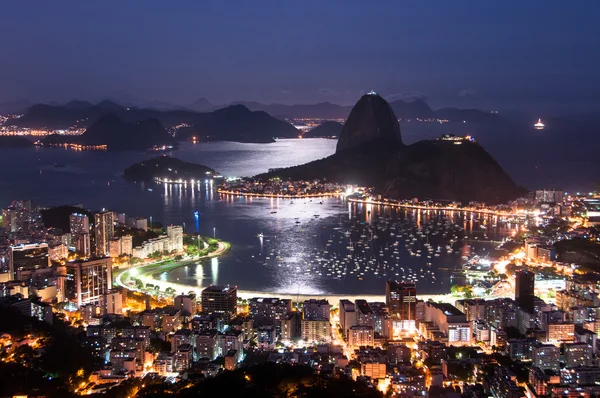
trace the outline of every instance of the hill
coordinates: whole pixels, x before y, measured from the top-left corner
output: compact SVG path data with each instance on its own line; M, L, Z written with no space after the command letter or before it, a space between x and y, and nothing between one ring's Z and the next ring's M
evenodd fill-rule
M333 121L327 121L307 132L303 134L303 138L324 138L339 137L343 126L341 123Z
M145 150L157 146L170 145L177 146L177 142L173 137L169 135L161 124L157 119L151 119L130 123L124 122L114 114L109 114L104 116L92 125L80 136L51 135L42 140L42 143L47 144L72 143L87 146L107 145L107 150Z
M127 180L134 181L152 181L158 178L162 180L166 179L175 181L179 180L188 181L194 180L196 181L203 180L209 176L219 175L215 170L203 165L185 162L178 159L166 156L160 156L158 157L134 164L125 169L123 177Z
M241 105L230 106L211 112L203 113L185 110L176 110L162 111L153 109L133 108L127 108L110 101L103 101L97 105L87 106L82 102L69 103L69 107L40 104L32 105L21 118L11 120L10 123L21 127L57 129L65 129L72 126L89 127L107 115L113 114L123 121L131 123L154 119L158 120L164 127L169 128L185 123L192 127L184 129L181 134L175 137L180 140L184 140L194 136L202 140L217 140L263 143L268 142L274 142L273 137L291 138L299 136L298 130L288 123L274 118L266 113L261 111L254 112Z
M403 199L417 197L421 199L452 200L464 202L475 201L490 203L504 203L525 193L517 186L496 161L478 144L469 140L456 141L446 140L421 141L408 146L402 143L396 117L390 105L377 94L363 96L357 103L342 130L335 154L324 159L258 176L262 178L278 177L296 180L322 178L344 183L375 187L377 191L389 197Z

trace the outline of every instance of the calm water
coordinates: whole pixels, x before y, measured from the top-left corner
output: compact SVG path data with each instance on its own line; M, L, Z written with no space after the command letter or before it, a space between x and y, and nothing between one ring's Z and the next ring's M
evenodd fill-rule
M486 244L461 243L460 238L465 234L483 239L495 239L506 233L506 227L496 220L464 214L433 214L414 212L383 213L382 209L359 206L350 206L339 199L324 199L322 204L317 201L288 201L219 197L208 182L188 186L127 183L119 177L126 166L151 156L141 153L81 152L61 149L20 149L0 151L0 203L4 206L14 199L29 198L46 205L80 203L92 210L107 208L133 215L147 216L164 223L184 224L187 232L216 236L232 243L232 250L221 258L176 270L155 277L194 286L205 286L209 284L234 284L245 290L309 294L346 293L382 294L385 279L393 278L417 281L419 291L426 293L446 292L453 282L453 269L463 262L462 257L470 251L485 253ZM174 154L181 159L207 165L226 175L253 175L274 167L286 167L325 157L334 152L336 141L321 139L282 140L272 144L211 143L185 146ZM416 236L419 228L430 232L412 239L409 234ZM437 251L428 253L426 242ZM67 167L53 167L58 162Z

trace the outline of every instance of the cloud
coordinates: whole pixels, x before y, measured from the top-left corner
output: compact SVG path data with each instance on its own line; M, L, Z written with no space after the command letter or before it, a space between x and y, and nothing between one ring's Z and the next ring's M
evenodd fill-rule
M291 94L292 92L291 90L283 89L281 89L280 92L282 94Z
M332 89L326 88L321 88L317 90L316 93L323 96L337 96L338 94L338 92Z
M459 97L466 97L464 98L476 97L477 95L477 91L472 88L463 88L458 94Z
M421 100L427 100L427 96L422 92L418 91L410 91L408 92L396 93L385 96L388 101L400 100L407 101L413 101L418 99Z

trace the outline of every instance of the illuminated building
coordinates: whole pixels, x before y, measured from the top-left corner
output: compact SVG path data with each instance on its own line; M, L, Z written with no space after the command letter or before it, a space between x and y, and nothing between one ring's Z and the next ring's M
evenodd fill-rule
M48 248L49 257L49 261L59 261L68 257L68 248L65 244L61 243Z
M268 298L253 298L249 300L249 315L256 323L264 323L277 324L281 322L292 309L292 301L288 299Z
M436 326L442 334L446 337L449 344L469 344L471 341L471 327L464 314L455 307L446 303L439 303L427 302L425 305L425 322L429 322Z
M211 285L203 290L201 296L202 311L211 314L219 315L225 322L229 322L237 316L237 287Z
M321 300L311 299L304 301L303 307L303 319L316 320L320 320L324 319L328 321L330 320L330 303L326 300Z
M76 252L81 256L87 258L91 256L91 238L89 233L78 235L75 242Z
M114 236L114 213L111 211L103 211L95 214L95 223L94 227L95 231L95 254L99 257L106 257L110 255L110 241Z
M351 326L348 330L348 345L351 347L370 346L374 346L374 330L372 326L357 325Z
M347 339L348 336L348 331L350 327L356 325L356 319L355 304L348 300L342 299L339 306L339 317L340 327L342 328L343 334Z
M200 358L207 358L210 360L214 360L220 354L219 351L218 337L219 337L218 331L214 330L207 330L196 334L196 340L195 344L197 357Z
M558 371L560 367L559 358L560 360L560 348L554 345L548 344L534 344L531 349L532 366L538 367L543 370L553 370Z
M132 242L132 236L128 235L121 237L121 254L123 255L127 255L131 256L133 251Z
M37 270L48 267L49 263L49 249L47 243L37 243L33 244L23 244L9 247L9 268L10 280L20 280L25 281L31 279L32 273Z
M375 317L373 312L366 300L359 299L355 301L356 317L356 325L375 327Z
M580 343L564 344L565 365L567 368L571 368L585 366L591 366L593 357L593 349L588 343Z
M148 229L148 222L146 218L142 217L133 217L129 218L129 223L130 227L137 229L141 229L145 231L149 230Z
M77 242L78 237L84 234L89 234L90 232L89 219L88 215L79 213L74 213L70 215L70 231L73 242Z
M122 315L123 300L123 296L121 292L113 291L109 291L101 296L100 300L100 304L104 315L110 315L114 314L118 315Z
M301 324L301 338L306 341L311 342L331 342L331 326L329 320L323 319L302 319Z
M586 216L588 221L588 225L595 225L600 224L600 198L596 198L592 199L584 199L583 203L586 210Z
M407 283L390 280L386 282L386 305L388 306L391 317L394 320L401 330L412 330L415 328L416 314L416 283Z
M176 226L172 225L167 227L167 235L170 241L170 251L174 250L178 252L183 251L183 226Z
M535 277L534 273L525 270L521 270L516 273L515 284L515 300L519 306L531 313L534 312L534 285Z
M99 304L103 295L107 294L112 287L112 260L108 258L91 260L81 260L73 262L68 262L65 266L66 270L65 287L65 299L79 307L86 304Z
M564 191L560 189L539 189L535 191L535 195L534 197L537 202L546 203L562 203L564 198Z

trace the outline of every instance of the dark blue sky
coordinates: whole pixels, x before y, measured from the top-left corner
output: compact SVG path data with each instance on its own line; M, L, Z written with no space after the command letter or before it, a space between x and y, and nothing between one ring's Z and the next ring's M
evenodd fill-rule
M600 22L600 2L596 0L560 1L537 0L525 1L331 1L74 1L3 2L0 17L0 100L26 98L35 101L129 97L186 104L201 96L217 103L240 100L294 103L328 101L347 104L355 102L361 93L373 89L390 97L425 96L433 106L449 105L507 109L547 110L600 108Z

